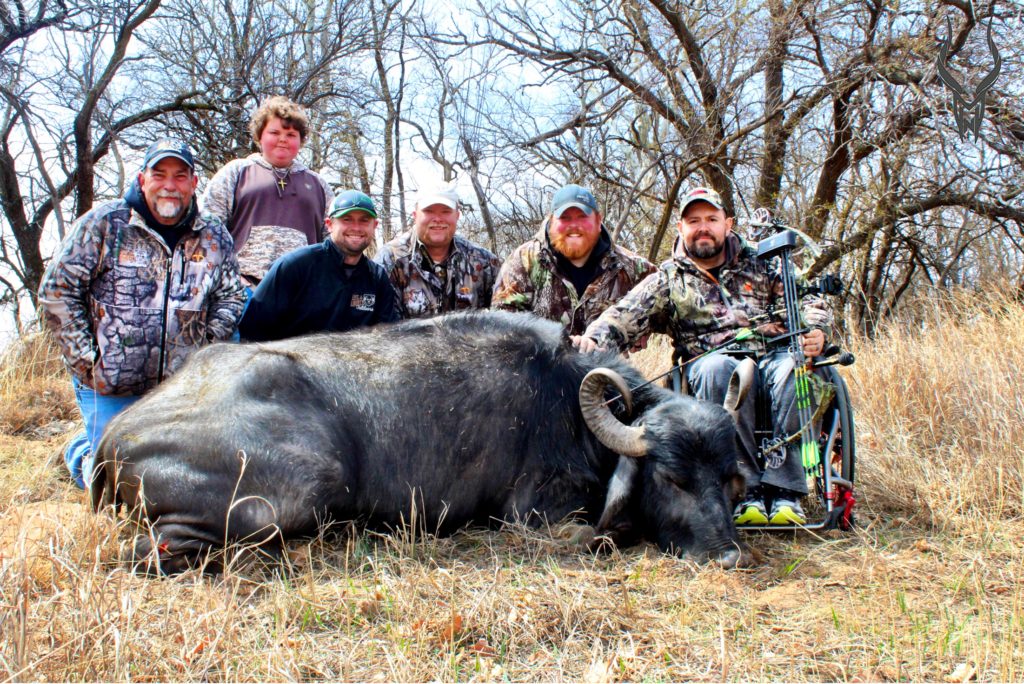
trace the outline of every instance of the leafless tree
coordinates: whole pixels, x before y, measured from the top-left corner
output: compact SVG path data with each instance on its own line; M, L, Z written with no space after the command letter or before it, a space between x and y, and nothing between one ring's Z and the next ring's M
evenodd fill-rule
M923 280L945 287L952 275L971 271L975 250L996 245L1019 252L1022 221L1019 186L1022 134L1019 80L1021 52L1012 30L1020 16L962 2L902 3L898 9L878 0L813 3L803 0L773 0L760 6L708 1L695 6L669 0L563 0L552 6L481 4L482 38L465 42L497 45L540 70L544 84L574 93L579 105L561 123L527 143L548 146L546 162L572 152L594 181L649 177L630 190L625 200L662 202L665 211L640 213L638 220L652 222L651 255L659 253L671 218L669 209L682 183L710 184L741 217L749 210L741 198L778 210L812 239L826 243L820 254L805 264L810 276L839 267L853 284L847 296L861 301L856 316L862 321L891 313L901 296ZM993 70L994 52L981 25L993 27L992 41L1000 46L1004 77L996 80L987 100L987 116L978 141L960 141L949 106L950 94L936 74L946 16L954 28L945 57L962 79L979 83ZM625 99L629 103L604 120L594 115ZM622 122L631 118L639 135L626 133ZM644 150L655 140L659 155Z
M58 238L63 236L66 224L64 200L72 200L71 215L77 216L91 209L96 196L98 163L114 150L121 134L168 111L192 108L191 93L177 93L165 98L148 97L143 101L131 97L131 85L114 82L127 63L144 61L144 55L127 56L130 43L138 28L156 12L161 0L125 0L104 4L41 1L31 9L18 3L6 4L0 10L3 80L0 91L4 101L0 117L0 200L4 209L0 231L0 261L6 300L14 303L16 324L21 324L18 308L25 294L33 299L44 268L42 243L48 221L53 216ZM42 49L46 59L29 59Z
M353 62L371 45L369 12L357 0L334 0L315 4L300 0L240 0L166 0L160 15L143 33L142 40L164 68L142 75L154 90L183 88L200 93L208 109L183 112L162 118L160 125L193 142L201 166L210 175L228 161L256 151L248 131L249 117L262 100L272 95L284 95L309 108L314 125L304 153L313 169L333 168L336 173L347 171L350 148L341 129L351 137L353 122L336 120L366 105L363 93L367 80ZM334 113L328 126L323 113Z
M709 185L720 191L748 237L746 217L755 206L768 206L822 247L802 260L808 276L839 270L848 284L838 308L849 324L867 331L929 289L980 285L1001 278L1024 282L1024 127L1020 7L1009 3L912 0L896 4L888 0L774 0L739 5L729 0L555 0L545 3L479 1L475 8L451 8L392 0L267 0L112 0L105 5L67 0L0 1L0 201L5 209L0 244L0 304L18 304L42 272L41 239L48 224L62 235L68 220L100 198L118 194L133 171L125 163L159 131L175 131L194 143L206 173L253 149L245 126L252 108L267 95L283 93L308 106L315 124L304 155L333 182L378 196L387 238L405 221L407 175L413 158L430 158L448 178L470 183L475 199L465 227L502 255L538 229L552 191L566 182L583 182L596 192L615 238L656 260L669 256L679 194L691 184ZM971 98L986 107L976 136L957 123ZM50 56L50 60L28 60L29 44Z

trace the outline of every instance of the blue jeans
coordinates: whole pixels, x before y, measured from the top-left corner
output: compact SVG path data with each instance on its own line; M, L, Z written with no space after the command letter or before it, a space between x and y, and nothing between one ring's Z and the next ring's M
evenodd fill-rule
M102 395L80 383L76 378L72 379L77 404L85 423L85 430L74 437L72 441L65 450L64 459L72 478L80 488L85 488L85 482L91 479L94 460L94 451L107 424L115 416L141 397L134 395L108 396Z
M246 286L244 288L244 292L246 296L241 316L238 322L240 325L241 320L249 306L254 291L252 287ZM240 342L240 333L237 325L236 328L232 335L227 341L232 342Z
M787 446L785 460L775 468L762 469L756 458L759 446L755 444L754 427L756 412L755 394L759 385L766 388L771 400L774 438L785 437L799 430L800 423L795 406L794 360L788 352L776 351L765 355L759 361L754 386L739 411L737 430L741 445L739 467L747 482L748 490L763 484L804 495L808 491L798 442ZM691 394L697 398L722 405L732 372L740 362L738 358L723 352L714 352L694 362L686 371Z

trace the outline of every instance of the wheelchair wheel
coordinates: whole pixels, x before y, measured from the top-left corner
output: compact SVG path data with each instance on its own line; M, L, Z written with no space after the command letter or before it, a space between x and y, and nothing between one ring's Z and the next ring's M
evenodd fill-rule
M854 497L855 459L856 454L854 417L847 385L835 367L822 368L827 380L835 387L835 396L823 419L821 434L821 450L824 466L816 481L819 496L823 501L830 496L834 505L826 526L848 530L855 524L853 511L856 501ZM829 470L831 484L830 491L826 490L825 467Z

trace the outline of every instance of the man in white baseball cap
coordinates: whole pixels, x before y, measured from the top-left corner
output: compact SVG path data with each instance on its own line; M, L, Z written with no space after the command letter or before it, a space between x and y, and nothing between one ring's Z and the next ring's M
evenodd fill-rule
M418 194L411 228L384 245L374 259L386 269L397 294L402 318L422 318L459 310L489 308L491 301L491 294L501 263L492 252L455 234L460 215L458 194L451 185L427 186Z

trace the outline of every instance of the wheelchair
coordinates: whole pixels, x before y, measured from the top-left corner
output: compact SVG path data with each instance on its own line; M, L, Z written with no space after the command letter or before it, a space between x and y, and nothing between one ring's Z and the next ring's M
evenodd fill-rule
M830 344L814 362L810 369L833 390L824 407L820 407L821 425L818 433L819 461L809 479L809 492L804 507L807 521L801 525L737 525L737 529L774 531L795 530L849 530L855 525L854 510L856 503L854 487L855 469L855 434L854 417L848 387L836 366L853 364L853 355ZM758 390L744 400L756 402L754 437L757 450L756 458L761 469L765 468L766 452L773 447L773 431L770 394L764 384L759 381ZM688 392L685 369L687 363L677 350L673 355L673 365L667 383L672 390L684 394ZM757 354L747 350L724 348L723 352L751 358L756 361Z

